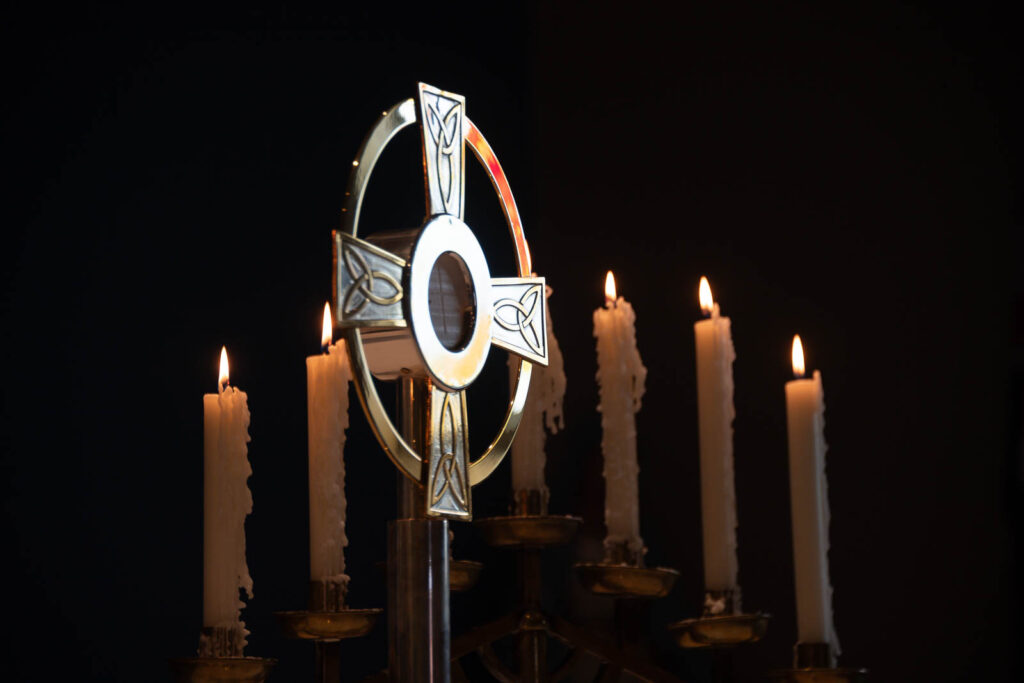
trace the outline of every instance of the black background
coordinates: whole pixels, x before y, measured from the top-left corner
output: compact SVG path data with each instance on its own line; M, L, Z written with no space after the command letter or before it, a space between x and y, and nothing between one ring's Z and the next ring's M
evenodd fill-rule
M520 205L536 268L556 290L551 303L568 376L567 430L548 441L552 509L588 520L578 547L550 554L547 575L552 608L600 629L609 604L582 595L566 568L573 559L598 559L603 505L591 311L601 303L604 272L611 267L638 314L638 343L650 376L638 421L642 528L650 564L676 567L683 576L672 595L652 605L644 623L652 659L689 680L708 677L707 654L680 654L666 637L664 624L699 612L702 593L693 344L697 280L705 273L734 329L739 555L745 606L775 615L766 640L737 654L738 676L747 681L788 663L795 634L783 392L792 334L802 334L810 367L821 369L826 389L834 609L846 664L871 667L874 681L1012 679L1020 640L1021 402L1024 353L1019 196L1020 65L1010 16L982 2L952 11L891 3L846 9L741 7L646 10L636 4L554 8L544 5L305 7L268 5L242 10L5 8L3 44L3 459L4 665L16 680L168 680L165 659L194 652L201 615L201 393L213 391L219 347L230 350L233 383L250 394L254 511L247 523L249 564L257 593L244 614L252 632L248 653L282 660L272 680L311 680L312 648L281 639L271 613L304 606L307 574L304 356L317 352L320 309L330 293L329 232L336 227L350 158L379 110L412 95L419 79L466 95L468 113L499 154ZM352 605L383 606L384 529L394 509L394 472L357 415L347 448ZM410 132L386 153L367 199L366 226L412 227L423 218L416 141ZM509 609L510 557L483 546L471 526L457 527L455 555L487 563L481 585L452 601L455 633ZM474 165L467 178L467 213L497 274L511 274L510 245L486 177ZM478 452L497 426L504 394L503 354L495 353L483 380L470 391L473 447ZM386 663L385 628L345 646L347 680L358 680ZM508 505L508 466L474 492L477 516L502 514Z

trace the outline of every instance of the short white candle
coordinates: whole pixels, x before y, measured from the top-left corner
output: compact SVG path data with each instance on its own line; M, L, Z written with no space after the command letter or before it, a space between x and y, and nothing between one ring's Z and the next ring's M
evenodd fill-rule
M239 653L244 646L247 632L241 619L241 610L244 606L238 590L243 588L251 599L253 587L246 560L245 518L252 510L252 497L246 481L252 473L247 455L248 431L250 416L246 393L228 385L229 374L226 349L222 347L217 394L204 394L204 569L203 626L232 629L238 634L235 646Z
M329 305L325 305L321 342L323 353L306 358L307 380L310 541L310 579L347 586L348 577L345 573L344 549L348 544L345 528L346 509L344 456L345 432L348 426L349 385L351 373L344 339L332 345L332 321Z
M709 318L694 324L696 347L703 541L704 573L705 588L710 591L732 590L736 599L738 565L736 549L736 534L737 520L734 481L733 422L735 415L734 401L733 364L736 357L732 341L729 318L721 316L718 303L714 303L707 278L700 279L699 298L702 310Z
M545 308L549 365L545 367L538 364L533 364L531 384L520 425L512 449L512 479L514 491L535 490L541 492L546 501L548 494L545 477L546 454L545 450L546 430L554 434L564 427L563 402L566 386L562 354L552 327L550 305ZM510 357L510 370L513 374L519 363ZM552 291L548 286L544 295L549 298Z
M821 373L815 370L811 379L802 379L805 369L802 343L798 335L793 339L792 358L795 379L785 384L789 451L790 486L798 635L799 643L829 643L835 656L840 653L833 622L832 596L827 555L829 547L828 528L830 519L825 468L824 401Z
M642 362L636 346L635 313L629 302L616 295L614 278L610 270L606 276L605 306L593 311L594 333L597 340L599 401L598 410L601 414L605 488L605 520L607 529L606 550L624 543L632 554L641 557L644 550L639 528L638 479L635 414L640 409L647 371Z

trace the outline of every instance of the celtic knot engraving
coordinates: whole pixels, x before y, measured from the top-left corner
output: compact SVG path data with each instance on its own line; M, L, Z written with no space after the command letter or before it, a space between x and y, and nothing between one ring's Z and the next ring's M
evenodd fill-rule
M446 96L452 93L443 93L421 85L421 106L423 114L424 145L423 149L430 195L431 213L443 213L462 216L462 185L463 181L462 164L463 124L465 117L462 98Z
M344 262L352 281L343 298L342 309L343 315L348 316L359 314L370 302L382 306L391 305L401 300L403 293L403 289L400 283L391 275L383 271L373 270L361 253L346 243L342 250ZM375 292L376 282L382 282L393 290L393 295L383 295Z
M434 163L437 169L437 180L441 188L441 200L444 204L444 213L458 213L452 210L453 201L452 192L453 186L458 175L455 165L459 162L451 157L456 153L456 144L462 142L462 137L459 133L461 108L457 102L443 117L437 110L437 100L427 103L427 110L430 118L427 125L436 146L436 152L434 156Z
M458 434L455 415L451 400L452 394L446 392L441 413L440 438L439 443L442 454L434 472L434 479L431 486L431 506L436 506L448 492L462 510L466 508L467 498L466 484L456 456Z
M532 351L539 355L543 355L542 322L540 315L544 308L539 305L542 295L541 290L543 285L537 284L527 288L519 300L504 298L495 302L494 315L495 322L505 329L514 332L519 332L523 340ZM501 315L502 309L512 309L514 313L514 320L508 320Z

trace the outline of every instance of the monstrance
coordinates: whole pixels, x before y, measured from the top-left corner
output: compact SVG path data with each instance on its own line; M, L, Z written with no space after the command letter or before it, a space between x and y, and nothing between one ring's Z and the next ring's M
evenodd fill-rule
M504 172L486 140L466 114L465 97L420 83L417 96L386 110L368 134L352 164L341 229L334 234L334 322L346 338L357 394L381 447L404 476L399 518L389 524L388 552L389 678L393 681L450 679L448 520L472 520L471 487L487 478L503 460L519 426L533 363L547 364L544 278L531 275L527 247L518 211ZM367 238L359 237L361 206L373 168L388 143L402 128L420 122L426 197L426 218L418 229L376 232ZM518 276L494 278L472 229L463 220L466 146L484 166L497 193L513 239ZM519 366L507 411L496 436L478 459L469 457L466 388L478 377L493 345L515 354ZM398 427L385 410L373 379L399 382Z

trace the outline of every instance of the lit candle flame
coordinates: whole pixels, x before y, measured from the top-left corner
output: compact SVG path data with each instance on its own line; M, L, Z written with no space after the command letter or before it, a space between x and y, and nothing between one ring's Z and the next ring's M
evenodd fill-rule
M322 328L321 347L325 350L332 344L332 334L333 328L331 315L329 305L329 303L325 303L323 318Z
M799 335L795 335L793 340L792 349L792 364L795 377L802 378L805 374L805 365L803 347Z
M220 362L218 383L218 387L222 389L229 384L229 368L228 359L226 351L226 347L222 346L220 357Z
M712 315L714 304L711 290L708 279L702 275L699 285L699 301L702 312L706 316Z
M616 300L617 296L615 280L612 271L609 270L606 275L605 288L605 292L606 304L613 304Z

